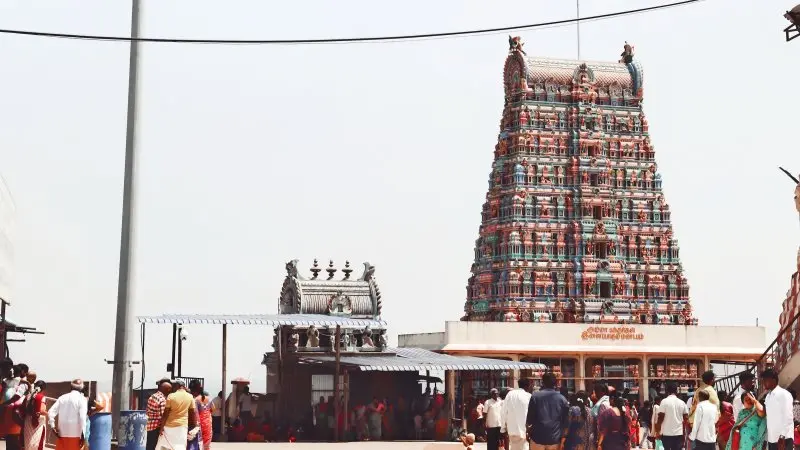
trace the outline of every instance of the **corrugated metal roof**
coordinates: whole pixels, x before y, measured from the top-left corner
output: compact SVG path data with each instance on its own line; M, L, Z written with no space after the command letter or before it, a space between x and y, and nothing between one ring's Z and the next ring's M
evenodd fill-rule
M318 327L334 326L338 325L348 328L364 328L368 326L374 329L384 329L387 324L384 320L362 319L314 314L267 314L219 315L165 314L160 316L141 316L137 317L139 323L152 324L220 324L243 325L282 326L303 326L314 325Z
M396 353L395 355L368 355L370 354L340 356L340 364L356 368L361 371L388 371L392 372L403 371L438 370L454 370L458 371L471 370L546 370L546 366L538 363L517 362L466 356L456 356L441 354L418 348L393 348L387 350ZM300 356L301 361L312 364L329 364L335 362L335 356L331 355Z

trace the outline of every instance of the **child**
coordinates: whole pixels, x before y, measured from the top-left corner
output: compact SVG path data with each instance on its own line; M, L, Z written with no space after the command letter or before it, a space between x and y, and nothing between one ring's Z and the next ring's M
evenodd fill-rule
M473 433L469 433L461 436L461 441L464 446L466 450L473 450L473 446L475 442L475 436Z

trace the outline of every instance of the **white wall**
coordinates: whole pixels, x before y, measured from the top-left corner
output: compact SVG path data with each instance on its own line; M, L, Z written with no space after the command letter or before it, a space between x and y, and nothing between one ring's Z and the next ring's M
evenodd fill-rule
M572 353L587 352L632 353L706 354L713 356L760 355L767 346L765 327L729 326L622 325L542 323L462 322L446 322L444 351L511 352ZM621 335L616 332L620 328L625 328L628 332ZM597 332L598 327L606 329Z
M404 334L398 335L398 347L403 347L420 348L430 350L441 350L445 343L445 332L436 332L434 333Z

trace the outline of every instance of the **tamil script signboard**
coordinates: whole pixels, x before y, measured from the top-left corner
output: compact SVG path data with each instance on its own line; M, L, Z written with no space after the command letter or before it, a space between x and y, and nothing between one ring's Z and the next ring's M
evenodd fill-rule
M581 340L588 341L594 340L599 341L640 341L644 339L644 334L636 329L636 327L626 326L590 326L581 333Z

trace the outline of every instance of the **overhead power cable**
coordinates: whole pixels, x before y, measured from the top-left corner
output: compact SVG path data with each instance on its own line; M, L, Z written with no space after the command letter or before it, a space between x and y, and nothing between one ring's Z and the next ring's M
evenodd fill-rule
M297 39L263 39L249 40L227 39L196 39L174 38L139 38L135 40L140 42L162 43L203 44L224 44L233 45L237 44L266 45L328 44L368 43L405 41L420 40L434 38L444 38L468 36L558 26L579 22L607 19L623 16L655 11L668 8L677 7L699 2L704 0L685 0L678 2L585 17L567 19L524 25L472 30L421 34L386 36L341 38ZM134 40L130 37L59 33L10 29L0 29L0 34L66 39L102 41L116 41L129 42Z

